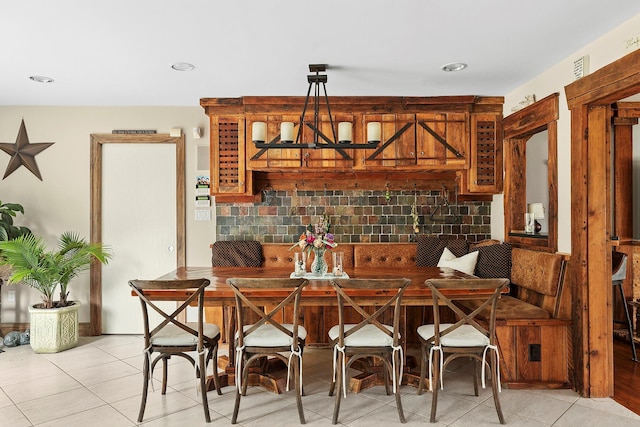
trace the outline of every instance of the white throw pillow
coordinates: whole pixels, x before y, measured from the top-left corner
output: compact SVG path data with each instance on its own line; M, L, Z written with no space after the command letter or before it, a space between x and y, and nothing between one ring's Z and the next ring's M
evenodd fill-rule
M478 251L475 251L458 258L447 248L445 247L443 252L437 265L439 267L449 267L467 274L472 275L474 274L478 256Z

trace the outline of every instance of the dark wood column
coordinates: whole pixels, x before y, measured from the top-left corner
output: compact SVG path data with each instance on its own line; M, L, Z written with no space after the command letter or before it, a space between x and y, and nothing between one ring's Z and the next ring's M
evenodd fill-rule
M633 236L633 197L631 189L632 185L633 161L633 147L632 126L638 123L637 118L623 117L616 117L613 121L614 143L613 170L614 201L613 199L614 211L614 225L613 234L621 240L631 239Z

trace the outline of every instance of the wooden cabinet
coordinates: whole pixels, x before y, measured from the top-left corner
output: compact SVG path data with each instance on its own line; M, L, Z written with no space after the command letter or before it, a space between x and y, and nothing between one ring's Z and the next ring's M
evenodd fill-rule
M211 136L210 160L211 168L211 194L248 194L252 193L251 184L251 176L246 173L245 162L245 118L234 116L229 117L221 116L211 116L210 120Z
M287 173L300 174L300 182L331 173L357 173L366 180L366 172L382 178L388 188L403 188L409 180L422 181L432 179L454 183L456 175L459 179L461 194L494 194L502 191L502 141L501 120L503 97L454 96L450 97L330 97L331 115L322 112L318 117L318 129L327 139L320 138L315 148L306 144L314 142L313 117L305 115L305 122L300 130L300 117L305 99L301 97L257 97L201 99L201 104L210 118L211 130L211 195L252 195L254 190L252 181L256 172L272 186L278 186L277 179L269 180L268 175ZM320 148L323 143L335 141L339 122L352 122L352 141L359 145L367 142L367 123L381 122L381 140L376 148ZM294 122L294 136L300 131L300 148L258 148L252 141L252 127L255 122L266 122L265 144L280 144L280 123ZM343 183L331 180L335 188L342 188Z
M299 116L287 115L248 115L246 126L246 161L248 170L264 170L270 168L299 168L301 165L301 149L273 149L257 148L252 141L252 126L254 122L262 122L266 123L266 138L265 143L272 144L277 144L280 140L280 123L285 122L294 122L294 135L298 132L299 126Z
M366 129L368 122L381 122L381 141L376 149L364 150L364 156L363 163L366 170L378 170L381 168L391 168L411 166L416 166L416 146L415 123L415 114L365 114L361 124L361 129ZM367 136L363 134L363 140Z
M275 149L257 148L252 142L251 134L253 122L266 122L266 143L276 145L281 141L280 126L282 122L294 122L294 139L298 134L300 127L300 116L271 114L269 115L251 115L247 117L246 131L248 135L247 144L247 170L274 170L294 168L317 169L352 169L355 163L353 149L333 149L309 148L304 145L313 141L314 136L311 128L303 126L300 135L301 148L291 148ZM319 130L333 142L335 129L337 136L337 123L342 122L349 122L353 124L354 120L353 115L342 115L333 116L333 130L328 115L322 115L319 119ZM360 133L354 128L354 136ZM312 121L312 116L306 120Z
M500 368L501 372L501 380L513 388L535 387L556 388L566 388L570 386L569 362L570 336L571 320L555 319L530 320L523 319L497 323L496 334L501 354Z
M503 163L501 119L501 114L489 113L471 114L470 121L471 125L470 146L470 162L468 176L468 182L466 190L470 193L483 193L494 194L502 191L503 181Z
M302 165L305 169L334 170L349 170L353 168L355 162L353 149L316 149L302 148ZM351 114L339 114L333 116L333 127L328 115L321 115L319 119L319 124L320 132L324 135L331 141L336 141L338 134L338 122L347 122L352 123L352 132L353 138L359 138L361 132L354 122L354 116ZM302 142L310 142L314 140L313 129L304 126L302 136ZM313 117L307 117L308 122L312 123ZM323 142L320 138L319 145Z
M416 118L417 164L435 169L466 169L469 161L468 156L469 150L468 113L436 112L438 113L418 114Z

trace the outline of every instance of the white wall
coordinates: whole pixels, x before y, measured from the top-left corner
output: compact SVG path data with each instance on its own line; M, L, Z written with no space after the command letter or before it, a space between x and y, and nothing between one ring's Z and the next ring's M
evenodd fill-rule
M511 114L511 108L523 101L526 95L535 94L537 99L541 99L557 91L560 95L559 103L560 111L558 123L558 252L571 253L571 179L570 114L567 105L564 87L573 82L573 64L575 60L585 55L589 55L589 72L593 72L631 52L624 42L631 37L637 36L640 31L640 15L636 15L620 26L577 51L554 66L513 91L505 95L504 116ZM492 207L492 238L504 240L504 217L497 214L503 212L503 195L496 195L493 200Z
M43 181L22 166L0 182L0 199L3 203L12 202L23 204L26 215L19 215L15 222L29 227L49 243L54 244L58 235L67 230L73 230L88 238L90 230L90 133L110 133L114 129L155 129L159 133L167 133L174 127L182 128L186 136L187 230L187 264L192 265L210 265L210 244L215 240L215 214L211 221L195 221L195 177L200 173L196 169L196 145L209 145L208 119L202 107L0 107L0 143L15 143L21 119L24 119L30 143L52 142L56 144L35 156ZM38 294L21 286L11 286L16 291L16 303L9 303L7 297L8 286L2 286L2 310L0 314L2 322L29 322L27 306L39 302ZM80 277L76 278L71 286L71 298L85 302L81 315L81 321L88 321L89 275L85 273ZM0 151L0 172L3 177L10 158L6 153ZM191 129L195 127L200 127L203 131L202 139L194 139Z

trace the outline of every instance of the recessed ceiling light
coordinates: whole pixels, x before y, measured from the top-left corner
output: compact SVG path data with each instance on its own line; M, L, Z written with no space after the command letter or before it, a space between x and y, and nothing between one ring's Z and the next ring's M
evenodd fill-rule
M54 79L50 78L50 77L34 75L29 77L32 81L43 83L50 83L54 82Z
M459 62L457 63L453 63L447 64L442 67L442 70L447 72L458 71L465 69L467 65L468 64Z
M190 71L194 69L195 67L194 65L189 63L183 62L177 62L172 65L171 68L178 71Z

